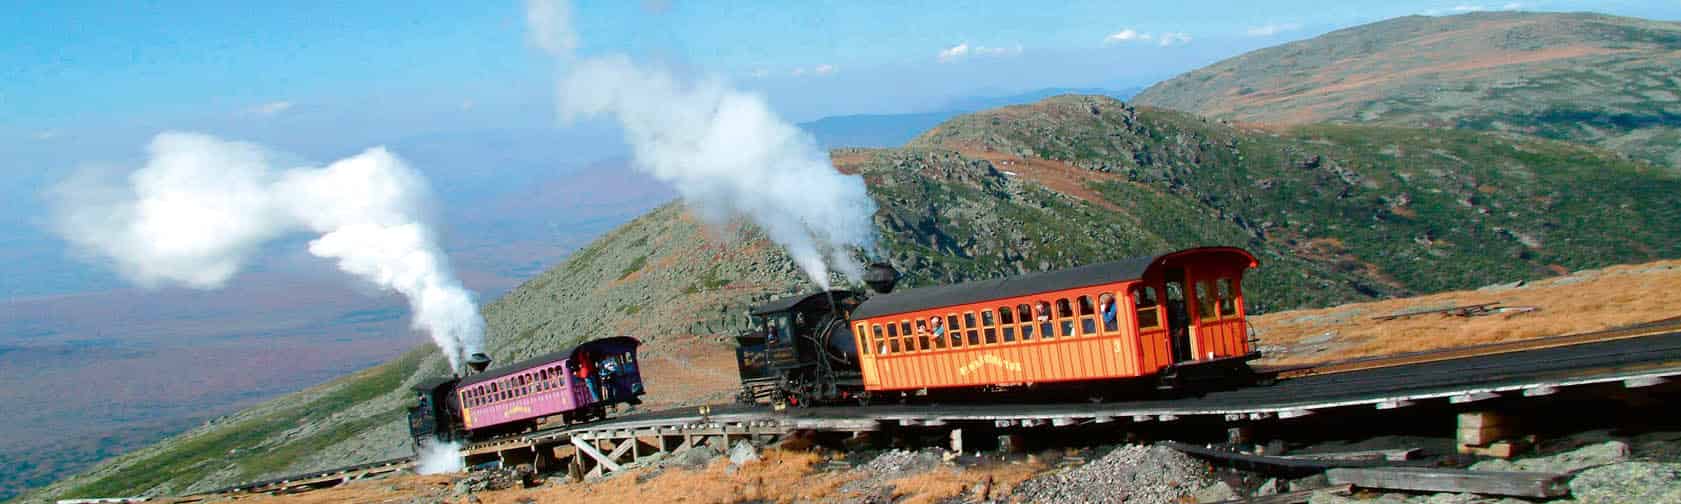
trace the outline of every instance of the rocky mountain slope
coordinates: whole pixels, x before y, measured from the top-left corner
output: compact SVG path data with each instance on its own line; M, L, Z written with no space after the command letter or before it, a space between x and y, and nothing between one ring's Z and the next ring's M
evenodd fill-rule
M1237 121L1276 124L1301 124L1325 122L1456 128L1506 132L1587 143L1666 166L1681 167L1681 24L1587 13L1552 14L1548 13L1491 12L1442 17L1408 16L1341 30L1310 39L1250 52L1156 84L1137 96L1136 102Z
M1066 96L955 118L900 149L838 150L831 154L839 169L864 176L880 210L876 216L881 248L917 284L943 283L1040 270L1208 244L1241 245L1256 251L1263 265L1245 286L1257 309L1272 311L1546 276L1556 271L1681 255L1681 245L1669 238L1681 231L1681 179L1599 150L1555 142L1507 139L1468 131L1443 132L1354 126L1316 126L1277 130L1241 129L1180 112L1139 108L1105 97ZM791 261L750 225L704 225L678 204L668 204L607 234L484 308L492 357L503 363L560 348L581 338L626 334L644 339L652 407L721 399L729 396L735 373L726 336L743 323L742 309L758 301L810 288ZM408 454L401 413L409 384L444 371L440 357L421 348L387 364L219 420L151 447L122 456L24 498L187 493L240 481Z

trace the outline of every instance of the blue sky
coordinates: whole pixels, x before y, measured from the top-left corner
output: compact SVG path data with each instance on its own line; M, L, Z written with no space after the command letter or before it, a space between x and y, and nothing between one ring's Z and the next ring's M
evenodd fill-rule
M400 145L447 137L458 147L445 161L417 160L423 171L448 176L474 157L472 140L508 131L552 131L552 144L575 164L616 154L619 145L598 124L558 125L553 109L553 63L526 43L522 5L516 1L325 2L123 1L0 2L0 178L0 196L14 202L0 218L0 231L13 235L0 261L27 254L32 261L57 264L64 252L26 239L39 236L41 188L82 163L133 161L147 138L164 129L188 129L263 143L313 159L333 159L379 144ZM1045 87L1101 87L1118 89L1144 85L1245 51L1400 15L1506 9L1562 11L1588 10L1669 20L1681 19L1681 1L1393 1L1033 2L979 1L913 2L707 2L631 0L581 3L574 19L584 53L625 52L697 74L714 74L765 94L784 116L799 122L839 114L929 111L963 96L1010 94Z

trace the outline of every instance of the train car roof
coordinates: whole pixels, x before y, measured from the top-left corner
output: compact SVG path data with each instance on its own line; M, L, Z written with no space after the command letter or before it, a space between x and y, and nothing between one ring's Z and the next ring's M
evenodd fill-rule
M1254 257L1243 249L1232 247L1199 247L1153 256L1134 257L1115 261L1085 265L1072 268L946 285L910 289L872 296L850 314L852 319L859 319L1022 296L1040 293L1141 279L1152 265L1171 256L1205 253L1235 252L1250 261L1250 268L1256 264Z
M425 392L429 392L439 386L457 380L453 377L436 377L421 380L412 387L412 390Z
M478 374L463 378L458 386L466 386L480 383L515 374L545 364L568 359L578 351L595 347L613 345L629 345L633 347L641 345L638 339L626 336L618 336L591 340L580 344L566 350L544 354L508 365L490 369Z

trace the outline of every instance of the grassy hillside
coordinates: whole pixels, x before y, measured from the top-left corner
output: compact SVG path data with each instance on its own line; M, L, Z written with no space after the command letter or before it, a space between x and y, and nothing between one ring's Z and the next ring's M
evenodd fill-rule
M875 217L882 247L915 285L985 278L1208 244L1242 245L1257 252L1264 264L1244 286L1259 309L1274 311L1547 276L1555 271L1681 255L1672 237L1681 231L1681 180L1599 150L1548 141L1513 141L1485 134L1347 126L1312 126L1273 131L1235 128L1182 113L1134 107L1105 97L1065 96L953 119L900 149L838 150L831 155L842 170L863 175L881 209ZM613 231L485 307L491 356L503 363L553 350L585 337L627 334L644 339L652 406L727 398L735 375L725 337L743 322L742 309L766 298L810 288L791 261L750 225L705 226L678 204L670 203ZM311 390L285 397L123 457L28 497L183 493L249 479L403 455L409 449L399 414L408 384L444 370L436 354L419 349L397 361Z
M1332 122L1500 131L1591 144L1666 166L1681 167L1681 24L1586 13L1557 14L1502 12L1439 17L1409 16L1336 31L1319 37L1250 52L1156 84L1137 96L1137 102L1230 120L1276 124Z

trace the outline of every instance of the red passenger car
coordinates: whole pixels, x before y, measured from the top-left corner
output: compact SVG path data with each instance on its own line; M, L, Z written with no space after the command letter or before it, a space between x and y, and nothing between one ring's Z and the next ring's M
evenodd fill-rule
M856 342L864 389L870 392L1097 381L1155 376L1178 377L1190 370L1210 369L1221 375L1233 369L1247 370L1246 361L1256 356L1249 345L1241 285L1245 271L1258 265L1256 258L1241 248L1204 246L1165 254L1007 278L907 290L872 296L850 313L851 335Z

